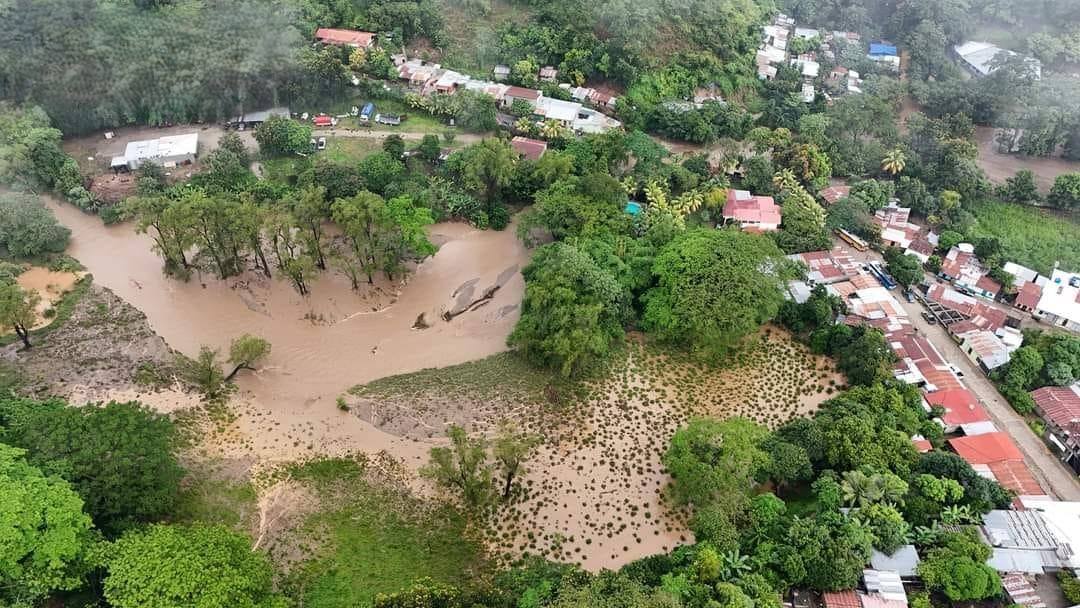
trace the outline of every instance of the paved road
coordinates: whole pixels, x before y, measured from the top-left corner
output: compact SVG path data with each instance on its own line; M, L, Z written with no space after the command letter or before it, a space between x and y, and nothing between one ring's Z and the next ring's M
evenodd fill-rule
M1080 479L1053 454L1041 438L1032 431L1023 417L1016 413L985 374L960 348L941 325L929 325L920 314L925 310L919 302L908 303L898 291L895 295L905 309L914 327L931 341L946 360L954 365L964 374L963 381L966 386L986 408L996 427L1010 435L1023 453L1025 461L1041 485L1053 496L1061 500L1080 501ZM859 259L880 261L880 256L871 252L857 256Z

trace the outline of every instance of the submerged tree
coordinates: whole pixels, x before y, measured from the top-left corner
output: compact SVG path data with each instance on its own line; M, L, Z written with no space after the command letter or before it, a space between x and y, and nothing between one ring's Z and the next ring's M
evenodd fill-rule
M228 362L234 366L233 370L224 378L224 382L229 382L242 370L255 371L254 364L259 360L264 358L270 354L271 346L267 340L248 334L244 334L233 340L230 346Z

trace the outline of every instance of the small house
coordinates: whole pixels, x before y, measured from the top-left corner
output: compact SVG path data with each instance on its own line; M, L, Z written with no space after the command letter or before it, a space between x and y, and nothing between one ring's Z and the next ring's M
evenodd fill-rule
M1046 429L1046 437L1062 460L1080 474L1080 384L1074 384L1068 387L1048 386L1034 390L1030 394L1035 404L1035 410L1047 424Z
M342 29L324 28L319 28L316 32L315 37L317 41L323 44L367 49L374 45L376 37L375 33Z
M547 149L547 143L543 141L520 136L516 136L510 141L511 148L524 159L533 161L537 160L543 156Z
M749 191L729 189L726 202L722 211L722 216L726 223L734 223L739 225L743 230L759 232L772 231L779 229L781 221L781 210L772 197L764 196L753 196Z
M516 86L511 86L506 88L502 96L501 102L504 109L509 109L515 100L522 100L529 104L533 108L537 108L537 103L541 96L539 91Z
M492 71L492 75L494 80L499 81L504 81L508 79L511 73L511 69L509 66L500 64L495 66Z
M556 82L558 73L558 70L552 66L545 66L539 69L539 80L542 82Z
M193 163L198 155L198 132L162 137L157 139L128 142L124 155L111 159L110 166L115 172L125 168L134 171L147 162L152 162L167 168Z

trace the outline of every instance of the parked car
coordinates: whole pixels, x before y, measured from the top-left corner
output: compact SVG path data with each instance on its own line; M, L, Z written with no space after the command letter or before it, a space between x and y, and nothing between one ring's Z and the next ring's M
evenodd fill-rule
M937 318L928 311L925 311L921 314L928 324L933 325L937 323Z
M317 149L320 150L325 150L327 146L327 142L325 137L319 137L317 141Z
M904 293L906 300L910 303L914 303L915 301L914 293L909 289L907 289Z

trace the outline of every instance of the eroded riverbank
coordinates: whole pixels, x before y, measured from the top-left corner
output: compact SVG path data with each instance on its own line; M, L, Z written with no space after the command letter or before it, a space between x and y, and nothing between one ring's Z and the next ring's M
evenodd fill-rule
M470 361L505 350L505 340L517 320L524 284L519 271L528 261L529 253L516 237L512 227L500 232L477 230L465 224L444 223L431 227L428 234L441 247L435 255L422 262L404 283L379 284L359 294L351 290L346 279L328 271L311 284L312 296L302 298L287 281L257 277L253 273L223 281L204 275L185 283L164 276L149 236L137 234L131 224L109 226L71 206L49 200L46 204L73 233L68 253L80 261L97 282L145 314L152 329L173 348L191 357L204 345L225 349L231 339L246 332L269 339L274 350L259 372L240 377L236 447L273 461L305 454L384 450L418 464L427 447L383 432L336 409L336 398L352 385L395 374ZM441 314L456 309L463 293L481 294L496 284L500 285L487 303L445 321ZM421 314L431 326L425 329L413 329Z

